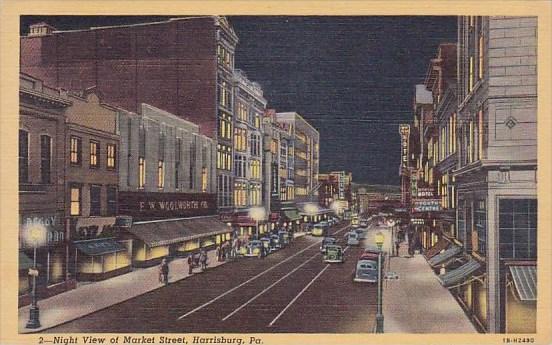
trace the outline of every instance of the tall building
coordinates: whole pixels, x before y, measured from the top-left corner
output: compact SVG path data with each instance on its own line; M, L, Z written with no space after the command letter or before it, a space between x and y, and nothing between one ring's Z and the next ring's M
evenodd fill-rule
M288 126L293 141L294 171L294 193L296 202L315 202L318 200L317 191L319 187L318 181L319 165L319 132L311 125L299 114L295 112L276 113L277 121Z
M485 331L492 333L535 333L536 326L537 192L537 17L479 17L469 16L458 19L458 122L456 132L458 167L453 173L457 193L457 240L462 243L465 253L477 261L484 273L482 280L458 288L456 292L468 311Z
M330 208L337 212L338 215L342 215L344 211L353 208L352 177L352 173L343 171L335 171L333 172L318 174L318 181L320 185L318 189L318 203L326 208Z
M18 152L19 168L19 291L19 305L30 304L30 293L32 288L27 270L33 267L34 250L36 246L36 260L39 271L37 279L37 296L46 297L75 287L75 281L68 270L67 253L69 246L67 233L65 229L65 186L63 182L65 166L65 111L71 104L67 94L44 85L42 81L25 74L21 74L19 90L19 148Z
M215 16L199 16L173 19L161 22L101 27L79 30L59 31L45 23L31 25L29 35L21 37L21 70L38 77L53 86L73 90L82 90L94 86L103 95L105 102L136 113L143 102L200 125L200 133L217 140L217 168L218 202L220 208L231 208L233 191L233 134L234 112L233 91L234 53L238 38L226 18Z

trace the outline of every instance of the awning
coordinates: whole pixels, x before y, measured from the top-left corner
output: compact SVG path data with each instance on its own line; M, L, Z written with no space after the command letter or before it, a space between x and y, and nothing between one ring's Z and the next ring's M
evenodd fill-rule
M509 268L515 288L521 301L536 301L537 295L537 277L536 266L530 266L512 265L514 266L509 266Z
M436 266L440 264L445 262L446 260L450 259L459 254L462 252L462 248L458 246L454 245L452 245L444 252L436 255L429 259L428 262L431 266Z
M440 282L443 286L448 287L459 283L463 281L482 266L474 259L470 259L468 262L456 269L450 271L442 275L439 275L438 278Z
M232 228L228 226L217 218L219 216L207 216L201 217L184 218L154 221L138 222L134 223L129 232L133 234L149 246L154 247L166 245L200 238L213 235L232 232Z
M102 239L98 239L79 241L75 241L74 243L78 250L87 255L92 256L97 256L105 254L118 252L127 250L124 246L111 238L106 238Z
M438 241L434 246L427 250L424 254L427 259L430 259L441 252L442 250L447 248L449 246L449 242L443 238L442 238L438 240Z
M300 216L298 211L296 210L284 210L284 214L286 218L287 218L291 221L293 221L301 219L301 216Z
M19 254L19 270L27 270L34 267L33 260L29 258L26 254L20 251ZM36 265L39 266L41 265Z

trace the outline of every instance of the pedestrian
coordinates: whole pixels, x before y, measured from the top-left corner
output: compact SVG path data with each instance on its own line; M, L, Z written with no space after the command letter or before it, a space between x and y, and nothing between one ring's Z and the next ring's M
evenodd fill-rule
M401 255L399 255L400 245L400 241L398 240L396 240L395 245L396 251L396 255L397 257Z
M216 252L218 262L221 262L222 260L222 247L220 244L218 247L217 245Z
M188 256L187 262L188 264L188 273L189 275L193 274L193 255L191 252Z
M200 251L200 259L201 267L203 271L206 270L207 266L207 255L205 251L205 250L202 249L201 253Z
M159 283L163 283L164 282L163 279L163 264L161 263L158 268L158 279Z
M166 258L163 258L162 262L161 263L161 269L163 277L163 282L166 284L164 285L168 285L168 281L169 267Z

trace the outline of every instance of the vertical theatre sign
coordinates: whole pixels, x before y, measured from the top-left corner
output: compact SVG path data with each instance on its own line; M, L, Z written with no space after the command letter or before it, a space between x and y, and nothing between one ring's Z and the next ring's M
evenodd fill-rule
M410 128L409 124L400 124L399 128L399 132L401 136L401 168L406 168L408 165L408 155Z

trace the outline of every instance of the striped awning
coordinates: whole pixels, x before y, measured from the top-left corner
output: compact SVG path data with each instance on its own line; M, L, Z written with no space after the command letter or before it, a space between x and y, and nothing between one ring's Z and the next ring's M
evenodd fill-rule
M462 248L458 246L454 245L452 245L442 253L440 253L434 256L430 259L428 261L429 264L434 267L441 264L459 254L462 252Z
M442 238L437 241L437 242L434 246L428 249L424 254L424 256L428 259L430 259L438 254L449 246L449 242L446 239Z
M537 275L536 266L532 266L512 265L514 266L509 266L509 268L514 285L518 295L521 301L536 301L537 295Z
M83 253L90 256L97 256L116 252L125 251L126 249L123 245L117 242L111 238L101 238L103 239L98 239L78 241L73 242L77 249Z
M455 285L462 282L466 279L477 270L481 267L480 263L473 259L470 259L467 263L457 268L437 277L440 282L443 286L448 287Z

